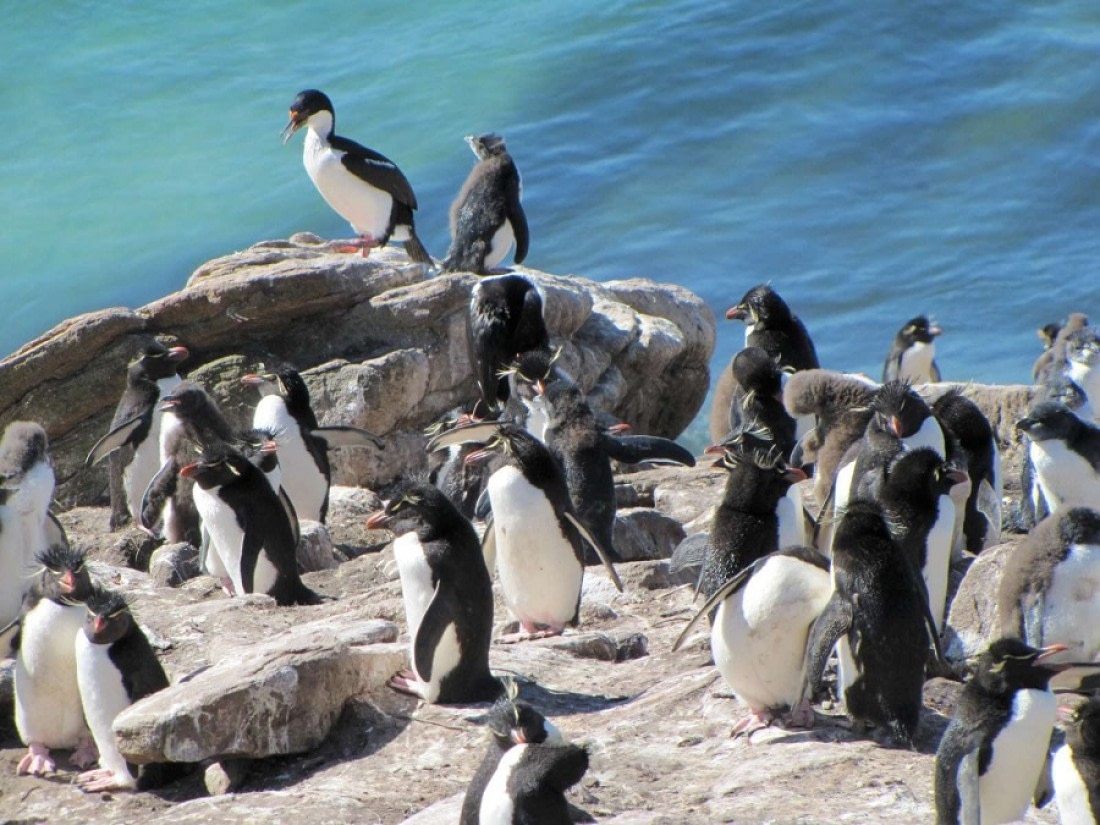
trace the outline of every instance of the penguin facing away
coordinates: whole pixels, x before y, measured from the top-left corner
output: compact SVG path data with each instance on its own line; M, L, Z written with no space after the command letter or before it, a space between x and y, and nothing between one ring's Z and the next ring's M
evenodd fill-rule
M488 133L477 137L467 136L465 140L478 159L450 208L450 228L452 243L442 267L447 271L468 271L486 275L503 261L511 247L515 245L515 264L521 264L526 257L529 243L528 227L521 201L522 184L517 168L500 135Z
M1033 407L1026 417L1017 422L1016 427L1029 438L1028 456L1044 502L1052 513L1064 507L1078 505L1100 508L1100 427L1081 420L1064 406L1056 402L1044 401Z
M366 523L369 529L386 528L395 533L394 551L401 580L410 639L412 670L399 673L390 680L390 687L415 695L430 703L466 703L496 699L501 693L501 683L490 675L488 658L493 622L493 596L489 573L482 562L480 544L472 525L438 489L428 484L406 481L398 485L382 510L373 514Z
M413 213L419 205L410 183L394 162L375 151L336 134L334 108L329 98L321 91L310 89L299 93L290 106L290 119L283 131L284 145L299 128L308 126L303 148L303 162L312 181L329 206L348 221L360 238L357 247L365 258L371 248L385 245L392 239L405 242L406 252L413 261L431 265L432 259L415 233Z
M1023 819L1041 776L1056 715L1056 702L1048 681L1065 666L1051 663L1048 658L1064 649L1059 644L1036 650L1017 639L1003 638L992 643L979 659L974 676L961 691L954 715L941 740L936 757L934 785L938 825L953 825L964 823L1008 823Z
M768 284L761 284L748 290L737 305L729 309L726 314L727 319L744 321L748 326L746 332L746 346L760 347L778 362L781 367L797 370L815 369L820 366L814 345L804 325L797 315L793 314L784 300Z
M1056 751L1052 763L1052 777L1060 819L1066 825L1095 825L1100 819L1100 699L1094 697L1075 708L1058 708L1057 714L1065 733L1065 744Z
M139 779L134 777L119 750L111 726L116 716L127 707L142 698L169 686L169 681L150 644L134 619L122 594L95 587L85 600L85 616L83 628L74 638L78 681L84 712L99 752L99 768L81 773L76 780L84 792L100 792L150 787L158 782L151 782L160 766L143 765Z
M942 329L931 322L928 317L922 315L908 321L897 333L885 362L883 372L883 383L899 380L912 384L939 382L941 378L940 372L935 362L935 338L942 334Z
M136 523L140 515L141 500L146 488L161 466L159 445L162 413L159 408L161 399L174 391L183 380L178 373L180 366L189 356L189 351L183 346L168 348L154 340L128 365L126 386L116 408L109 432L94 445L85 462L89 468L108 456L111 504L111 530L119 529L129 519Z

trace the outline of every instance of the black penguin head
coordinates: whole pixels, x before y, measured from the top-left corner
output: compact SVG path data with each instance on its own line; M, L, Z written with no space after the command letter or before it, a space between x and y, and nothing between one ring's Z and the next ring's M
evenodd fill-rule
M484 443L484 447L467 455L465 461L469 464L476 464L486 459L494 452L523 464L540 454L550 455L543 444L534 436L525 430L513 424L503 424L496 428L495 433Z
M1100 512L1088 507L1074 507L1059 513L1059 532L1063 547L1074 545L1100 545Z
M291 104L289 111L289 121L280 134L285 144L299 128L310 123L311 119L317 116L316 124L326 137L331 133L334 127L334 111L333 106L328 96L318 90L308 89L299 93Z
M1083 423L1072 411L1063 404L1053 401L1044 401L1034 406L1026 417L1017 421L1016 428L1027 435L1033 442L1041 442L1051 440L1067 440Z
M1050 349L1062 328L1061 323L1053 322L1040 327L1037 331L1038 336L1042 344L1044 350Z
M1052 371L1045 379L1041 387L1043 400L1057 402L1062 404L1072 411L1080 410L1088 402L1088 398L1080 386L1076 383L1066 374Z
M926 402L905 381L891 381L883 385L876 394L871 405L874 412L873 423L881 430L892 434L900 439L910 437L919 431L924 422L932 413Z
M1100 359L1100 327L1084 327L1071 333L1065 338L1066 350L1066 359L1072 364L1076 364L1086 367L1093 367Z
M762 427L739 431L732 439L721 445L707 448L707 452L721 452L721 457L716 464L731 474L726 486L725 500L729 501L731 493L738 498L747 497L759 503L766 509L770 509L786 492L791 485L807 478L805 471L791 465L780 453L769 431Z
M739 385L748 393L773 398L782 401L782 371L777 361L764 350L757 347L744 347L734 358L731 365L732 372Z
M185 466L179 471L180 477L192 479L198 486L205 490L213 489L232 485L248 479L257 469L240 453L230 448L203 452L199 461Z
M129 365L128 371L131 376L145 378L155 381L175 375L179 369L179 365L190 356L189 350L184 346L167 347L154 339L144 349Z
M466 136L465 140L479 160L485 160L491 157L503 155L507 152L503 136L495 133L488 133L478 136Z
M205 391L196 385L184 382L171 394L163 397L160 410L174 414L184 421L193 421L212 411L217 411L213 401Z
M52 600L63 603L82 603L88 596L93 585L86 564L85 552L62 544L54 544L36 555L36 561L44 567L43 576L44 595Z
M1100 698L1093 698L1073 708L1062 707L1058 708L1058 716L1064 730L1067 743L1076 756L1089 755L1100 758Z
M492 737L501 750L506 750L518 744L564 744L564 739L559 730L528 703L518 700L518 688L512 680L505 683L505 695L498 699L491 708L488 715L488 728Z
M133 618L128 605L121 593L98 587L94 587L85 601L86 612L84 632L90 642L101 645L109 645L124 637L133 625Z
M1040 649L1033 648L1017 638L1001 638L991 644L978 660L973 681L990 693L1005 694L1022 689L1046 690L1051 678L1069 666L1051 663L1046 659L1067 649L1065 645L1056 644Z
M926 502L936 502L941 495L946 495L954 485L967 480L967 474L943 461L942 457L933 448L921 448L914 450L904 450L895 455L886 468L882 495L886 498L897 496L908 499L918 498Z
M278 445L277 435L272 429L254 428L241 433L240 450L245 457L265 474L273 471L278 464Z
M530 350L517 354L511 363L500 372L500 376L509 376L512 380L512 386L521 399L529 400L535 396L544 394L548 383L552 381L556 372L555 366L562 353L561 347L553 352L542 348Z
M929 344L933 342L934 338L942 334L942 329L934 325L927 316L919 316L908 321L896 334L895 341L903 350L917 343Z
M15 421L8 425L0 442L0 482L7 486L17 486L20 478L40 462L52 465L48 447L48 440L45 430L37 423L25 421Z
M407 480L399 483L385 502L382 510L372 513L366 523L367 529L387 529L397 535L415 532L423 538L432 533L439 524L450 521L459 515L444 493L433 485L418 481Z
M742 298L739 303L727 311L726 318L732 320L750 321L755 325L765 325L786 321L792 317L790 309L781 297L767 284L761 284L750 289Z

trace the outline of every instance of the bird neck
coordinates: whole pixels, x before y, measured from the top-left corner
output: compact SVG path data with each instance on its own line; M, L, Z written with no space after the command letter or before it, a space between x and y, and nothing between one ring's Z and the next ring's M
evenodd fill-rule
M323 143L327 143L334 131L334 117L331 112L323 111L319 111L311 116L308 121L307 126L309 132L309 136L317 139Z

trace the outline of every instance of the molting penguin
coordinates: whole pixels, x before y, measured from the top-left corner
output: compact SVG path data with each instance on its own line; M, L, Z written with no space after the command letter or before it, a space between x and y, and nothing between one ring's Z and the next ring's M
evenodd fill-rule
M588 755L585 748L567 743L557 728L527 703L518 700L514 683L509 683L507 695L500 698L489 712L487 726L491 741L488 751L466 791L458 825L568 825L572 820L563 793L581 780L588 767Z
M395 534L394 553L400 575L410 639L412 671L404 671L391 678L390 686L431 703L467 703L496 699L501 693L501 683L490 675L488 657L493 625L493 595L489 573L482 561L480 544L472 525L439 490L431 485L406 481L399 484L383 508L367 520L368 529L387 528Z
M169 686L169 681L149 642L137 625L122 595L95 587L85 600L85 618L82 632L76 633L75 650L78 683L84 712L98 749L100 768L81 773L76 780L86 793L151 787L160 782L154 779L160 765L143 766L140 780L134 777L119 750L111 726L118 714L138 700Z
M935 338L942 333L942 329L932 323L927 316L919 316L910 320L898 331L885 361L882 379L883 383L900 380L912 384L939 382L941 378L940 372L935 362Z
M160 457L161 399L174 391L183 380L178 373L181 363L189 357L189 351L183 346L168 348L154 340L127 368L127 382L112 419L110 431L94 445L86 460L88 468L110 455L109 474L112 515L110 525L112 530L118 529L129 519L139 521L142 495L162 464Z
M254 411L253 428L274 432L279 445L279 461L282 468L282 483L299 518L324 522L327 512L331 472L327 450L338 447L383 446L381 440L365 430L352 427L320 427L311 406L308 388L298 372L286 368L276 373L244 375L242 383L257 387L262 396Z
M522 632L501 638L506 642L561 634L567 624L577 624L583 573L583 545L586 541L599 555L617 589L623 587L608 558L608 554L581 521L571 503L563 471L549 450L528 432L512 424L488 423L454 430L435 439L429 446L434 449L471 441L486 442L486 448L469 455L467 461L479 461L495 451L503 453L510 461L491 475L487 488L493 514L491 533L486 539L495 546L496 566L505 603L521 625Z
M1100 698L1094 698L1072 709L1058 707L1058 716L1065 731L1065 744L1055 753L1052 763L1052 777L1060 819L1065 825L1096 825L1100 820Z
M1032 376L1035 383L1046 383L1053 373L1059 373L1065 369L1066 351L1066 339L1073 333L1089 325L1088 317L1081 313L1072 313L1063 324L1048 324L1039 330L1039 336L1044 345L1044 351L1033 365Z
M386 245L390 239L405 242L406 252L413 261L429 264L433 261L415 233L413 213L418 205L413 189L400 169L388 158L349 139L336 135L334 130L335 118L333 104L324 93L313 89L300 92L290 106L290 119L283 131L285 143L302 125L309 128L303 147L303 162L312 181L329 206L349 222L360 237L359 247L365 258L371 248Z
M804 325L783 300L770 286L763 284L752 288L743 296L739 303L727 311L726 319L744 321L749 325L746 332L746 346L754 346L762 348L783 367L796 370L814 369L820 366L814 346Z
M783 402L783 374L776 360L758 347L746 347L736 354L730 364L737 384L731 400L729 423L731 436L743 428L746 421L766 427L771 433L782 456L789 459L797 442L796 421L787 411Z
M1070 333L1065 339L1065 371L1069 378L1080 387L1087 397L1094 416L1100 415L1100 327L1086 327Z
M218 556L236 594L259 592L272 596L279 605L319 603L319 596L302 583L298 572L294 531L289 513L260 470L233 449L204 452L202 461L187 465L180 470L180 475L194 481L193 498L210 538L210 551Z
M810 727L815 719L808 698L801 701L803 661L810 627L829 601L832 591L827 560L810 547L790 547L772 553L754 562L717 590L704 605L674 644L675 651L699 620L716 608L711 633L711 649L716 665L737 697L749 706L751 713L735 727L733 734L749 733L772 722L778 709L791 708L787 721L791 726Z
M450 208L450 229L452 240L443 268L448 271L467 271L484 274L492 270L502 262L514 243L516 249L514 260L517 265L522 263L527 254L529 242L528 224L521 203L521 181L517 168L500 135L489 133L477 137L469 136L464 138L478 159Z
M1056 716L1056 702L1048 682L1063 666L1051 664L1048 657L1062 650L1060 644L1037 650L1016 639L1005 638L994 641L979 659L974 676L962 689L953 718L941 740L936 757L934 784L938 825L976 822L1005 823L1022 820L1041 777Z
M468 316L467 337L470 359L486 413L496 409L510 397L507 377L499 374L520 353L535 349L549 350L549 335L543 317L543 301L537 287L526 278L514 274L480 279L472 290Z
M17 767L18 774L44 775L56 769L48 751L57 748L76 748L70 760L81 768L91 764L96 758L84 717L77 680L74 640L82 628L84 611L81 601L88 596L92 587L83 552L55 544L36 557L43 569L24 601L18 633L12 644L17 650L15 672L15 722L21 738L29 750Z
M1028 457L1039 489L1049 511L1054 512L1068 506L1081 505L1100 509L1100 427L1082 421L1067 408L1056 402L1044 401L1033 407L1025 418L1017 422L1016 428L1029 437Z

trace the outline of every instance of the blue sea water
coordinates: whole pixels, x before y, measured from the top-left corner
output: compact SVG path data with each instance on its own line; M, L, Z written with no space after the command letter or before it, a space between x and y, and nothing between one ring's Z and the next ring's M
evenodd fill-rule
M4 3L0 201L3 205L0 352L9 352L68 316L112 305L138 306L179 287L200 262L262 240L303 230L346 238L349 227L320 200L301 167L299 137L284 147L278 139L289 103L302 87L323 88L335 101L338 131L395 158L418 191L420 236L438 257L447 247L447 209L473 162L462 135L492 130L503 132L523 174L531 238L530 266L604 280L640 276L683 284L702 295L718 316L756 282L770 281L805 320L825 366L877 374L895 331L908 317L929 312L946 331L937 348L945 379L1025 382L1038 347L1035 328L1077 309L1099 314L1096 271L1100 250L1100 5L1090 0L897 4L708 2L469 2L95 3ZM744 342L742 325L720 320L716 369Z

